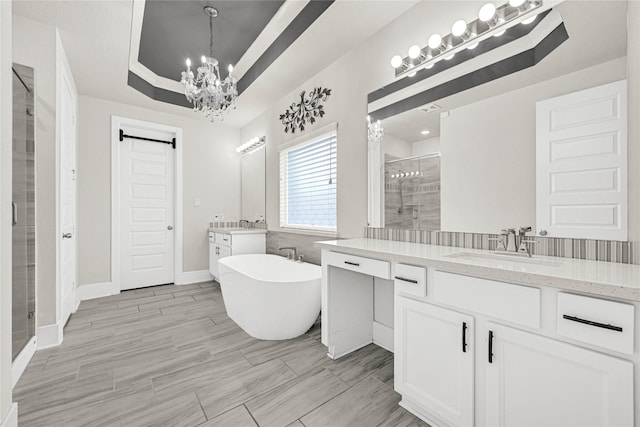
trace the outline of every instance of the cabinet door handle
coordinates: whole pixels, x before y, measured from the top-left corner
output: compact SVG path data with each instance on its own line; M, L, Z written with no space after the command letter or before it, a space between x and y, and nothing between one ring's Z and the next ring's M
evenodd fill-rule
M493 331L490 330L488 336L488 361L489 363L493 363Z
M408 282L414 284L418 284L418 281L413 279L406 278L399 276L395 276L394 278L398 280Z
M621 327L588 320L564 314L563 317L564 319L588 325L597 327L611 330L621 332L623 332L623 328Z
M462 324L462 351L466 353L466 346L467 348L466 338L467 324L468 323L464 322Z
M349 261L344 261L344 263L350 265L359 267L360 265L361 264Z
M18 208L16 203L14 202L12 202L12 226L16 226L18 222Z

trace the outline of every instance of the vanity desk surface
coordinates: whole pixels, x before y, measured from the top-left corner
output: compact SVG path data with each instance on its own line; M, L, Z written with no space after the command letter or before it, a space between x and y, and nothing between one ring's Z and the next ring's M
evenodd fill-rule
M540 260L540 264L531 263L530 259L516 256L504 255L501 259L483 258L482 255L495 253L491 251L384 240L359 238L351 239L315 242L315 247L341 253L380 259L389 261L430 267L464 275L468 275L503 281L551 287L599 296L611 297L631 301L640 301L640 265L634 265L556 257L533 256L532 260ZM473 258L474 254L481 255Z

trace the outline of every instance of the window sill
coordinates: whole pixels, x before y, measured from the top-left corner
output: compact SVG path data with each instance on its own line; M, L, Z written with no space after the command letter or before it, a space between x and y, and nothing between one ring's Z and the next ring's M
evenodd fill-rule
M311 230L302 228L288 227L281 227L270 231L296 234L300 234L318 236L330 238L338 238L338 231L329 231Z

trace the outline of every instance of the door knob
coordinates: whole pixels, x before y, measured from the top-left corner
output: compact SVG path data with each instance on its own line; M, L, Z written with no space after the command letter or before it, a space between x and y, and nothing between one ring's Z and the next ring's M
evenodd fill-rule
M63 238L68 239L72 238L72 233L68 232L69 233L64 233L62 236Z
M170 225L168 226L167 227L168 230L173 230L173 226Z

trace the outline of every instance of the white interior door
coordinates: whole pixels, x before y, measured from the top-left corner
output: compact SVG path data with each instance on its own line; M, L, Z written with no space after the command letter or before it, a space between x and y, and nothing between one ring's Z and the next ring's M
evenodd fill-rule
M175 211L174 200L175 172L174 174L175 151L170 144L128 138L124 138L120 146L120 186L119 191L120 207L120 290L174 283L174 252L175 248L174 225ZM155 130L151 125L147 127L122 126L123 134L166 141L170 141L176 136L165 131Z
M61 313L64 324L74 309L76 296L75 290L76 286L76 240L75 236L76 216L76 192L75 171L76 167L75 92L64 74L61 83L60 160L60 208L61 254Z
M546 230L546 235L552 237L574 237L609 240L627 240L627 81L623 80L570 94L537 102L537 160L536 164L537 176L537 230Z

